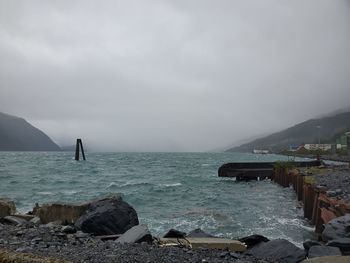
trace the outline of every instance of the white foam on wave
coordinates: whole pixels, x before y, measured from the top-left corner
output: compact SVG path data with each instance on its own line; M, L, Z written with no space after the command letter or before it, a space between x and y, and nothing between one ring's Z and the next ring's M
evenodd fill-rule
M180 186L183 184L181 183L174 183L170 184L161 184L158 186L169 187L173 187Z
M283 225L287 225L300 226L304 225L300 222L301 221L295 218L293 219L284 218L277 218L278 223L282 224Z
M118 187L119 185L115 182L111 182L106 188L106 189Z
M313 226L310 226L300 225L300 227L312 233L316 232L315 231L315 226L311 227Z
M80 192L79 190L65 190L61 191L62 194L67 195L72 195L76 194Z
M52 192L47 191L43 191L41 192L37 192L38 195L54 195L54 193Z
M121 187L130 186L147 185L151 184L147 182L136 182L130 181L128 182L127 182L123 184L120 185Z

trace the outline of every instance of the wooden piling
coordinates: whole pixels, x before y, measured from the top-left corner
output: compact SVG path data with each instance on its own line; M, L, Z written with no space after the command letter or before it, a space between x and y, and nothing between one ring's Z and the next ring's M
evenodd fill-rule
M86 160L84 151L82 141L81 139L77 139L76 144L75 159L75 160L79 161L79 155L80 149L81 149L83 160Z

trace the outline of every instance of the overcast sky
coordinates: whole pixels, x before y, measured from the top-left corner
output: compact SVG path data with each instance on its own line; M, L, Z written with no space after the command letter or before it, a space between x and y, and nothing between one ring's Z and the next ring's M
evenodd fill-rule
M245 139L279 130L313 117L350 105L350 0L192 0L62 1L30 1L0 0L0 111L23 117L46 133L56 142L63 144L73 144L75 138L81 137L87 146L97 150L120 151L204 151L235 144Z

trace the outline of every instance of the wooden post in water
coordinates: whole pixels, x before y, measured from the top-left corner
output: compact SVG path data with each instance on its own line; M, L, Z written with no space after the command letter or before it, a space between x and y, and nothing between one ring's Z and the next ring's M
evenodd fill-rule
M75 160L79 161L77 160L79 160L79 154L81 148L83 159L84 160L86 160L84 151L82 141L81 139L77 139L76 146L75 156Z
M80 138L79 141L82 153L83 158L84 162L86 160L83 146L82 141Z

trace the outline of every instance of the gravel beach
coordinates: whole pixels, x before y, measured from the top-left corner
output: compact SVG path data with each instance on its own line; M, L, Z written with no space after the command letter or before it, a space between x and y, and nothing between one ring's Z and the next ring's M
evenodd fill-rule
M7 249L13 251L31 253L38 255L51 257L68 260L72 262L99 262L103 263L112 262L241 262L258 262L262 263L267 262L278 262L259 259L247 255L220 250L208 249L191 250L187 248L171 247L160 247L155 244L149 244L145 243L137 244L120 244L113 241L102 241L85 233L79 232L72 234L67 234L62 231L62 226L48 226L44 225L36 226L31 225L23 226L16 226L0 224L0 248Z
M318 185L325 186L327 189L327 195L330 197L336 197L340 199L342 199L347 202L350 202L350 174L348 169L339 169L331 171L325 173L321 175L315 175L316 183Z

